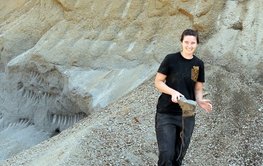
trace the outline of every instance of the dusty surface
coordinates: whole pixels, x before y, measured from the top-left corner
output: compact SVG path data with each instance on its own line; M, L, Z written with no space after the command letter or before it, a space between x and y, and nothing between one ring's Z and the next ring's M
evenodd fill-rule
M157 157L157 148L154 129L154 121L156 100L159 94L153 86L153 79L150 80L119 101L109 106L105 109L93 114L75 125L72 128L65 130L60 134L10 159L4 165L82 165L156 165ZM235 110L243 107L234 106L224 110L223 103L215 103L214 113L208 114L198 110L196 126L193 136L192 142L185 160L185 165L197 166L226 165L262 165L262 123L262 114L257 114L257 110L240 110ZM217 98L209 96L214 100ZM217 93L212 90L212 94Z

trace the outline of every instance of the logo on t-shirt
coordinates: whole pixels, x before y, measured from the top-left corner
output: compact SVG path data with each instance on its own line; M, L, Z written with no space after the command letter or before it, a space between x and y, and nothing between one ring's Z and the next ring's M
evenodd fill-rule
M191 70L191 78L195 83L197 81L199 73L199 66L193 66Z

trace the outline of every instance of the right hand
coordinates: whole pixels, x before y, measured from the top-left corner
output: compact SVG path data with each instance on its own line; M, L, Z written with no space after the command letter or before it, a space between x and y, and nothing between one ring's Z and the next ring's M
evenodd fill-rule
M184 96L184 95L177 91L174 91L171 96L171 98L172 102L177 103L179 102L177 101L181 98L180 97Z

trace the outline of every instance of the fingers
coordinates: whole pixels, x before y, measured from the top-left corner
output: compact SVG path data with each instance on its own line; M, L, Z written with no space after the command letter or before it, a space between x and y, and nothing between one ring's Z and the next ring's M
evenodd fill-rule
M172 102L177 103L178 103L178 100L182 97L184 96L180 93L181 92L175 91L176 92L172 94L171 97Z
M210 103L208 103L209 106L212 110L212 104Z
M198 105L205 111L209 113L212 112L212 102L210 100L204 99L200 101L198 101Z
M172 102L177 103L180 98L179 96L172 96Z
M180 94L178 95L176 95L172 96L172 102L177 103L180 98L184 96Z
M207 106L207 112L212 112L212 104L208 103Z
M205 104L205 111L207 112L211 112L212 110L212 104L211 100L205 99L203 101Z
M207 99L203 99L203 101L208 103L211 104L212 104L211 100Z

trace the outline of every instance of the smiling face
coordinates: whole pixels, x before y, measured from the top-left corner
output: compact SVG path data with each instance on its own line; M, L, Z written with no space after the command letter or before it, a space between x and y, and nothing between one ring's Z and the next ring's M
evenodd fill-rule
M182 42L181 40L182 48L182 53L184 56L191 57L193 56L196 49L198 45L198 42L196 37L191 35L186 35L185 37L184 35Z

